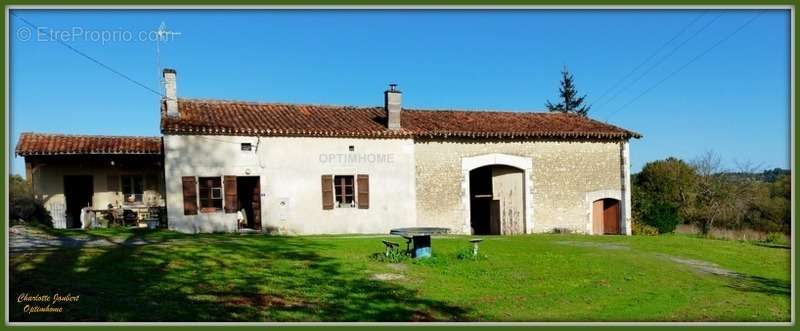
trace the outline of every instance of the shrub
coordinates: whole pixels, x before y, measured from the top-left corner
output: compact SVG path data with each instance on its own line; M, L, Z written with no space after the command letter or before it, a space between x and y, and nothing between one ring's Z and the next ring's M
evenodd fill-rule
M644 223L657 229L659 233L672 233L680 222L677 208L669 203L658 201L653 201L649 206L641 211L640 217Z
M408 256L404 250L398 249L393 249L387 253L383 252L379 253L376 253L371 256L372 259L379 262L394 263L399 263L404 261L408 259Z
M552 233L557 234L569 234L573 233L573 230L566 228L553 228L552 231Z
M9 201L9 216L13 225L20 224L35 225L39 225L51 228L53 227L52 219L49 213L40 202L29 196L16 197L12 196Z
M780 232L771 232L766 236L765 241L765 242L773 244L786 245L788 244L787 236Z
M473 255L472 247L466 247L457 251L456 256L457 260L471 260L475 261L482 260L486 260L487 256L483 254L480 254L480 250L477 255Z
M635 235L652 236L659 235L659 230L655 227L642 223L635 219L632 223L632 234Z

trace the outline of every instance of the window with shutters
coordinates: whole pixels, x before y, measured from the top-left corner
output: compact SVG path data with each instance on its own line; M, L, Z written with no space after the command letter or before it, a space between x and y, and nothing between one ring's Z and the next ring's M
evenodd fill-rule
M350 175L322 175L322 206L325 210L337 208L348 208L369 209L369 176L365 174L360 174L356 176Z
M143 183L143 179L141 175L126 175L121 177L121 182L122 192L124 197L123 200L125 204L141 204L143 200L144 187Z
M199 207L202 212L212 212L221 210L223 205L222 186L222 182L220 177L200 177L198 180L198 189Z
M350 207L354 207L354 193L355 189L354 184L354 176L334 176L334 189L335 201L338 207L343 208Z

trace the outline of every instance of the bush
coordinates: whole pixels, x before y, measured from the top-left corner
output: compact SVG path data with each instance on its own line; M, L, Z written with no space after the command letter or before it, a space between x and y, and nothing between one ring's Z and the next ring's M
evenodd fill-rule
M12 225L20 224L33 225L39 225L51 228L53 227L52 219L49 213L40 202L29 196L16 197L12 196L9 201L9 215Z
M394 249L388 252L388 254L384 252L380 253L376 253L371 256L372 259L379 262L394 263L399 263L404 261L408 259L408 256L405 251L398 248L399 249Z
M677 208L671 204L659 201L653 201L647 208L642 210L640 215L644 224L648 225L657 229L659 234L670 233L674 231L676 227L680 222L680 219Z
M644 224L637 220L632 221L632 234L635 235L652 236L659 235L659 230L655 227L645 224Z
M558 228L553 228L552 231L553 234L572 234L574 231L570 229L566 228L560 228L556 227Z
M487 256L483 254L480 254L480 250L477 255L473 255L473 252L472 247L467 247L459 250L456 254L456 258L459 260L471 260L475 261L482 260L486 260Z
M768 234L765 240L765 242L773 244L783 245L787 245L788 243L787 236L780 232L773 232Z

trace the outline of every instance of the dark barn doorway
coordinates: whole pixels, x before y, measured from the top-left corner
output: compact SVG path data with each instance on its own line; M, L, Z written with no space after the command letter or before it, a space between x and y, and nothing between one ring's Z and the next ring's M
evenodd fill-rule
M66 224L67 228L79 228L82 226L80 219L81 210L83 207L90 206L92 202L93 192L93 177L90 175L80 176L64 176L63 180L66 209Z
M492 215L492 212L498 212L498 208L493 208L492 173L492 166L484 166L470 171L470 186L469 190L470 198L470 221L473 233L476 235L487 235L500 234L499 229L499 224L492 224L492 220L496 221L499 219L498 215Z
M247 223L245 227L256 230L261 230L261 214L260 181L260 177L256 176L249 176L247 177L237 177L237 193L238 205L240 209L243 209L246 216Z
M470 224L473 234L480 235L511 235L524 233L524 172L520 169L505 165L494 164L477 168L470 171Z

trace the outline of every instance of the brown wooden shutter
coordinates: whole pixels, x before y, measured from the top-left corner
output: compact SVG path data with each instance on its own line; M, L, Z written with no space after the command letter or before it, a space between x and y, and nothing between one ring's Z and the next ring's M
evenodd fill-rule
M110 192L115 192L115 193L120 191L119 189L120 181L119 176L112 175L108 175L110 176L107 176L107 190Z
M197 215L197 185L196 178L192 176L182 177L183 191L184 215Z
M224 208L226 213L233 213L237 212L238 208L237 193L237 185L236 176L223 176L224 194Z
M333 175L322 175L321 181L322 189L322 207L324 210L333 209L334 205L333 186Z
M357 197L358 209L369 209L369 175L357 175L357 188L358 192Z

